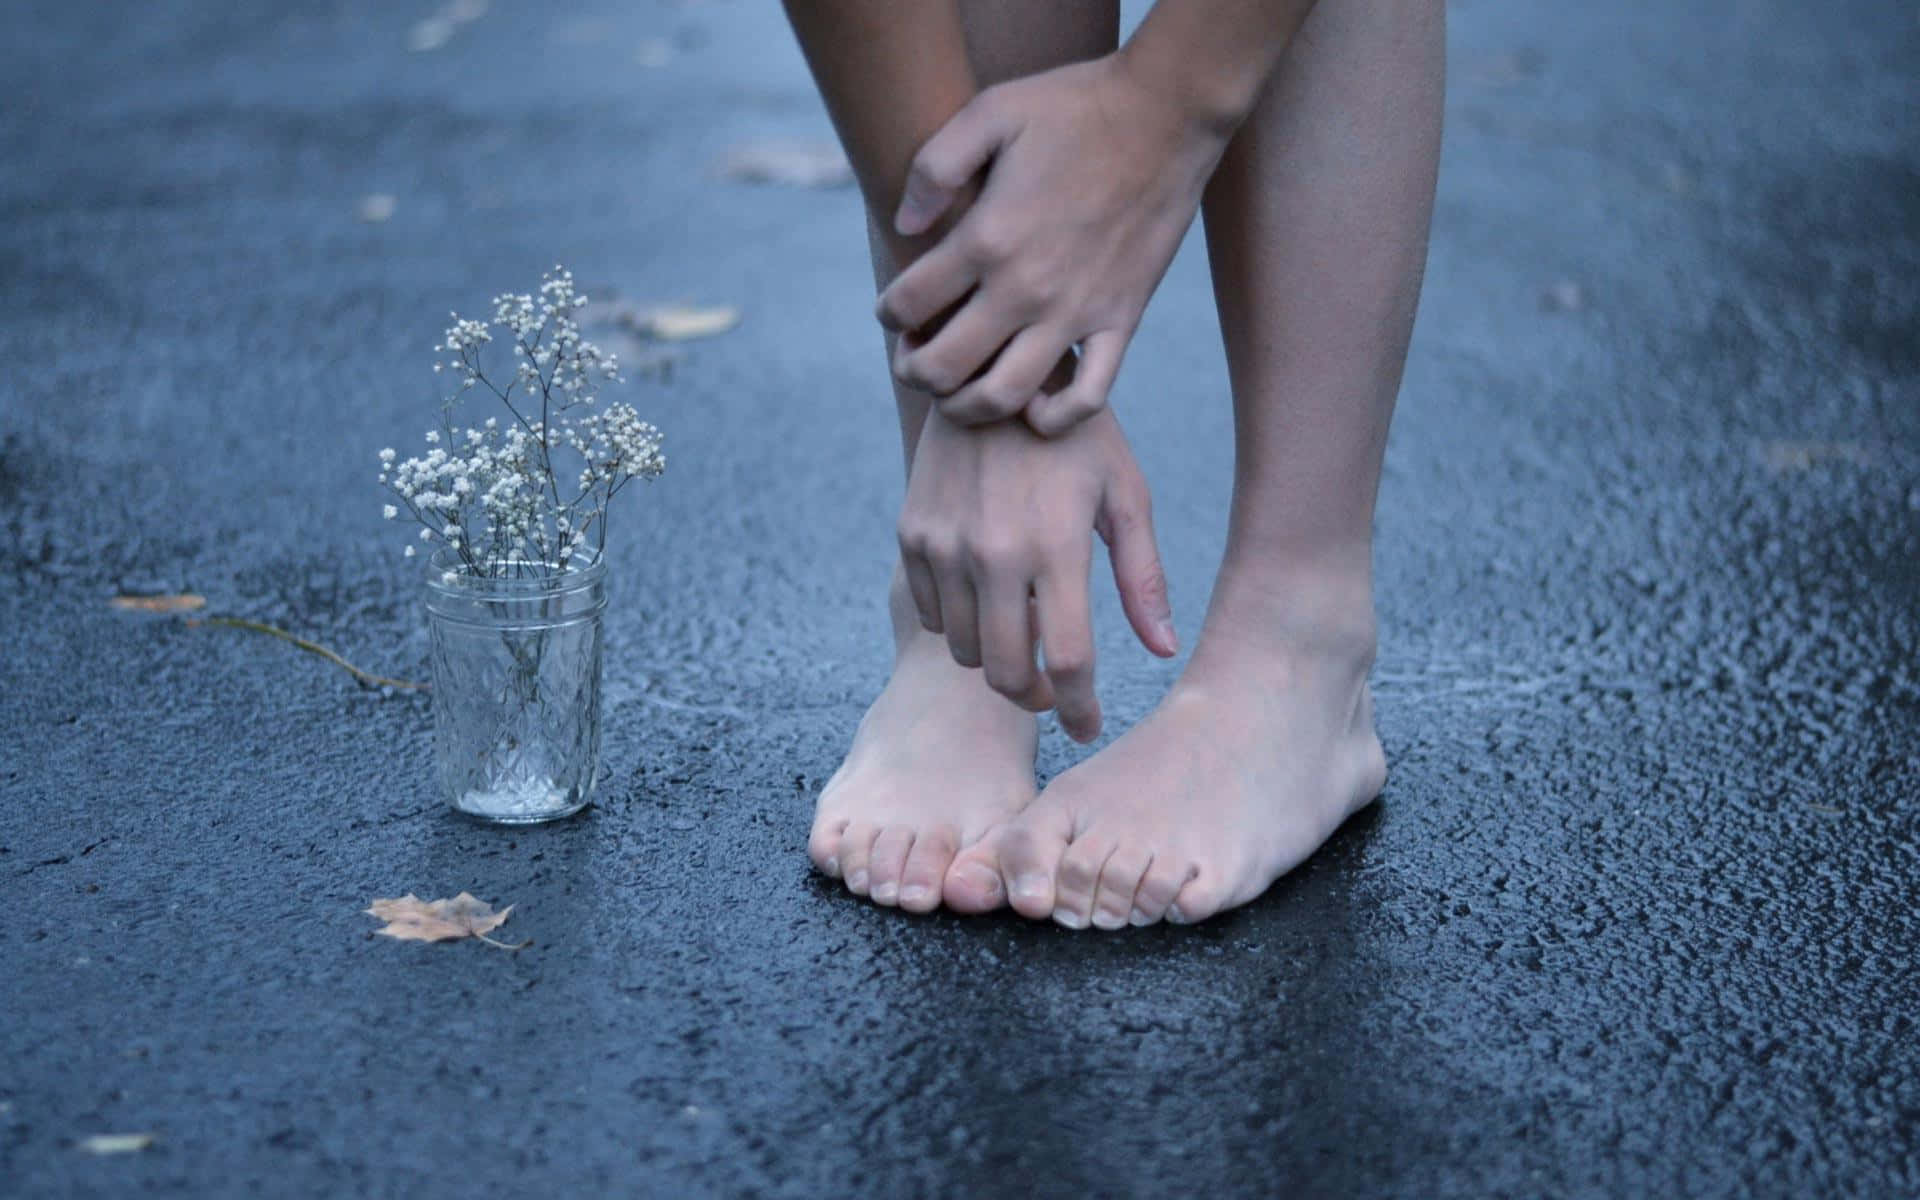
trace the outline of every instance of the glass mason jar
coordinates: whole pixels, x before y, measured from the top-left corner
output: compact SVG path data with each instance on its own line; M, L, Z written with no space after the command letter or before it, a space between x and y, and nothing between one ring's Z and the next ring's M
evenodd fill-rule
M445 546L433 555L427 583L438 775L443 793L457 811L489 822L531 825L580 812L591 800L599 754L602 615L606 602L604 562L587 550L566 570L540 575L538 563L508 577L482 577L460 572L458 559Z

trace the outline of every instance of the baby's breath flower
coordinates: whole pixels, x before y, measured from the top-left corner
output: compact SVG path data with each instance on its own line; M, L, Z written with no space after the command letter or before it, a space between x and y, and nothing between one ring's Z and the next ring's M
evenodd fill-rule
M599 409L595 384L620 380L616 358L582 336L576 315L588 302L563 266L545 273L536 292L496 294L489 321L463 319L456 313L435 351L434 372L450 371L461 380L459 390L446 400L447 430L427 432L425 454L398 462L392 449L380 452L380 482L406 503L422 524L421 541L443 540L458 557L458 572L492 576L522 569L529 559L542 571L560 569L592 542L589 533L604 521L611 498L633 478L654 479L666 466L659 432L625 403ZM457 428L451 416L463 393L483 383L507 406L509 421L488 415L479 427ZM514 367L504 390L485 373L485 355L503 355ZM485 351L495 339L507 343L506 351ZM394 520L399 507L387 504L382 515ZM578 480L570 495L564 480ZM562 466L578 464L577 476Z

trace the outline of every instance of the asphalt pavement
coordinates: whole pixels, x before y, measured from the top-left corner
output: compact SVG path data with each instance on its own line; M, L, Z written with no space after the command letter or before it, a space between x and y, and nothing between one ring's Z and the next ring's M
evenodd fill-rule
M715 166L739 146L820 143L832 134L775 4L709 3L426 4L24 3L10 9L0 93L0 1195L1920 1195L1920 21L1894 0L1561 3L1461 0L1452 6L1448 128L1431 265L1379 506L1379 710L1393 773L1383 798L1259 902L1205 925L1089 936L1006 918L907 917L812 877L803 850L811 804L888 665L882 602L901 481L854 191L733 181ZM738 307L737 329L672 346L671 376L625 393L667 436L669 470L614 521L603 798L581 819L519 832L463 824L434 800L426 700L374 691L279 640L111 607L118 593L201 593L209 612L280 624L388 675L427 670L420 583L379 513L374 451L415 444L433 413L432 345L445 322L558 261L604 297ZM1196 237L1156 298L1113 397L1153 488L1182 634L1192 641L1220 545L1232 453L1225 373ZM375 938L370 898L467 891L513 910L520 953ZM1097 614L1110 731L1141 717L1177 670L1132 646L1109 596ZM1082 752L1049 728L1040 765L1051 776ZM145 1149L98 1155L88 1137L150 1132Z

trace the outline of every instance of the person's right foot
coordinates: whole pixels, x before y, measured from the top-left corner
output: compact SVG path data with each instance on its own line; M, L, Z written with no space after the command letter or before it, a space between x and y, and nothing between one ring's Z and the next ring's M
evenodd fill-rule
M1006 903L999 873L985 864L947 876L955 856L1026 807L1036 795L1033 765L1037 742L1036 718L989 688L981 671L956 664L944 638L920 627L903 581L897 574L890 601L897 648L894 674L861 721L846 759L821 791L809 843L809 856L822 873L843 879L850 891L884 905L925 913L943 902L959 912L982 912Z

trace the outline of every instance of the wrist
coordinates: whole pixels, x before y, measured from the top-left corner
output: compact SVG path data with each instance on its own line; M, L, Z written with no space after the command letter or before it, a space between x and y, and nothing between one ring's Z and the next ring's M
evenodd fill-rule
M1181 56L1172 39L1154 37L1151 29L1143 27L1113 54L1114 67L1134 85L1159 99L1185 127L1222 143L1229 140L1257 103L1265 74L1247 69L1194 69L1190 56Z

